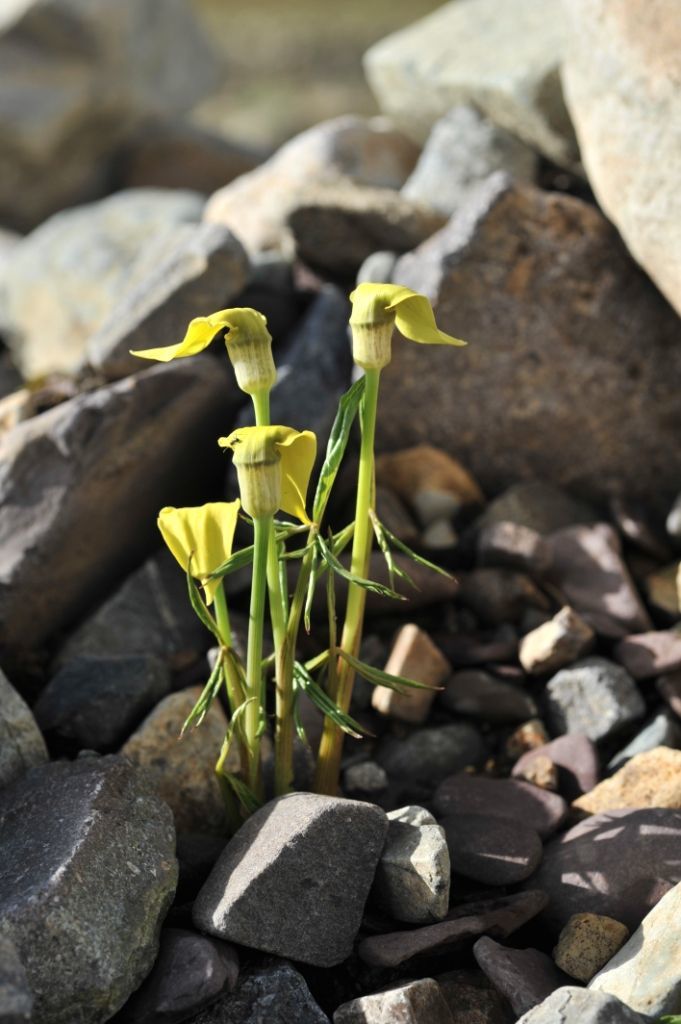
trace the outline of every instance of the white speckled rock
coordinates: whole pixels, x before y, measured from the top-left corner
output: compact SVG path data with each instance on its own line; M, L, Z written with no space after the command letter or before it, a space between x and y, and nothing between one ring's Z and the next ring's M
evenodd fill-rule
M602 657L592 657L583 659L560 671L547 683L546 697L550 721L557 733L583 733L595 742L615 734L629 724L642 717L645 712L645 703L632 678L625 669Z
M374 894L382 909L396 920L419 924L425 924L443 919L448 912L451 868L449 852L444 830L437 824L412 825L400 820L391 820L389 826L386 843L377 868L374 886Z

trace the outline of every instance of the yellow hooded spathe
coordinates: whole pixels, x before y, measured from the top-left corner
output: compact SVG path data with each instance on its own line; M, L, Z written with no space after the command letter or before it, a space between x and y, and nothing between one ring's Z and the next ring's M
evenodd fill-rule
M203 583L208 605L212 602L215 594L222 581L206 579L209 575L231 556L240 502L236 500L231 502L216 502L197 507L165 507L159 512L157 523L166 544L185 572L189 569L194 577Z
M316 436L310 431L300 432L285 426L243 427L218 440L219 446L231 449L238 475L243 509L255 518L274 514L279 508L306 523L310 522L305 509L306 494L316 455Z

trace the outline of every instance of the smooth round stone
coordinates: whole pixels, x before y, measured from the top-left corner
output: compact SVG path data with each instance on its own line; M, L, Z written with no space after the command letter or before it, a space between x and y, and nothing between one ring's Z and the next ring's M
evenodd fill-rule
M556 831L567 815L568 806L561 796L517 779L494 779L464 774L450 776L438 786L433 801L436 812L441 815L478 814L520 822L544 838Z
M486 672L478 669L471 669L454 673L451 677L439 699L441 704L455 714L467 715L485 719L491 722L515 723L524 721L537 715L537 707L531 696L520 688L498 679Z
M595 787L600 780L600 768L598 752L595 743L584 734L570 733L559 737L549 743L523 753L512 769L512 776L521 776L528 770L534 760L540 757L548 757L558 770L558 789L566 800L572 801Z
M532 874L540 863L542 855L542 842L536 831L520 822L481 814L457 814L443 819L440 823L445 832L453 872L487 885L512 885L524 880Z

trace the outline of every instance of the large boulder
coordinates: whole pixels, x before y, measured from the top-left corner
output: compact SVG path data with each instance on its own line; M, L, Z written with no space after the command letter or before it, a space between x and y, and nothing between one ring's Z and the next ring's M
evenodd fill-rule
M604 211L618 228L628 248L677 310L681 313L681 195L677 184L681 159L681 89L681 21L676 0L568 0L563 5L566 17L566 57L562 71L566 100L573 120L589 180Z
M541 0L516 0L502 5L496 0L454 0L416 23L375 44L365 56L365 73L383 111L418 141L423 142L432 124L455 104L470 103L497 124L558 163L573 164L577 158L574 136L563 100L558 68L563 50L563 31L559 11L554 3L549 11Z
M528 187L514 187L497 174L479 191L476 202L423 245L398 261L393 280L430 296L441 328L470 342L466 349L416 345L397 338L391 363L383 373L377 436L379 448L397 449L426 440L457 455L486 489L492 490L535 476L589 495L629 491L668 505L681 477L681 414L677 384L681 371L678 318L628 256L615 231L595 208L575 198Z
M207 485L217 434L238 402L236 387L230 393L230 377L218 362L207 356L151 368L123 381L81 395L15 427L0 440L0 647L7 653L40 645L51 633L70 624L145 554L156 538L155 519L159 509L166 504L183 505Z
M162 18L154 0L7 0L0 11L0 138L0 221L30 229L57 209L103 194L109 185L109 159L118 145L154 116L173 116L192 107L218 83L218 63L199 30L190 6L183 0L164 1Z
M100 1024L111 1017L149 972L156 957L160 926L173 896L177 879L174 831L170 809L149 791L136 769L120 757L88 758L71 763L60 762L34 768L0 796L0 933L13 941L26 971L34 1001L33 1024Z

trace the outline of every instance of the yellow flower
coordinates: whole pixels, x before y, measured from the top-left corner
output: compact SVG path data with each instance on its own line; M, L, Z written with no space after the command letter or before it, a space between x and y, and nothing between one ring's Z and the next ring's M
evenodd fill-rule
M174 345L131 352L134 356L163 362L198 354L208 347L216 337L223 336L240 389L249 394L264 390L270 390L276 380L276 371L271 352L272 339L267 327L266 318L256 310L247 307L222 310L205 317L200 317L191 321L182 342Z
M305 509L305 500L310 477L316 456L316 436L310 431L299 432L286 426L269 426L265 427L246 427L235 430L227 437L219 438L218 443L221 447L231 449L238 476L242 507L254 518L273 515L279 508L306 523L310 522Z
M391 361L391 339L394 326L405 338L419 343L464 346L466 342L448 335L437 327L431 304L427 297L395 284L376 284L363 282L351 294L352 310L350 321L353 338L353 357L355 362L365 369L381 369Z
M203 583L208 605L212 603L215 592L222 582L218 579L212 580L206 578L231 556L234 535L240 503L236 500L231 502L216 502L197 507L174 508L166 507L159 512L157 524L168 547L186 573L191 562L191 574Z

